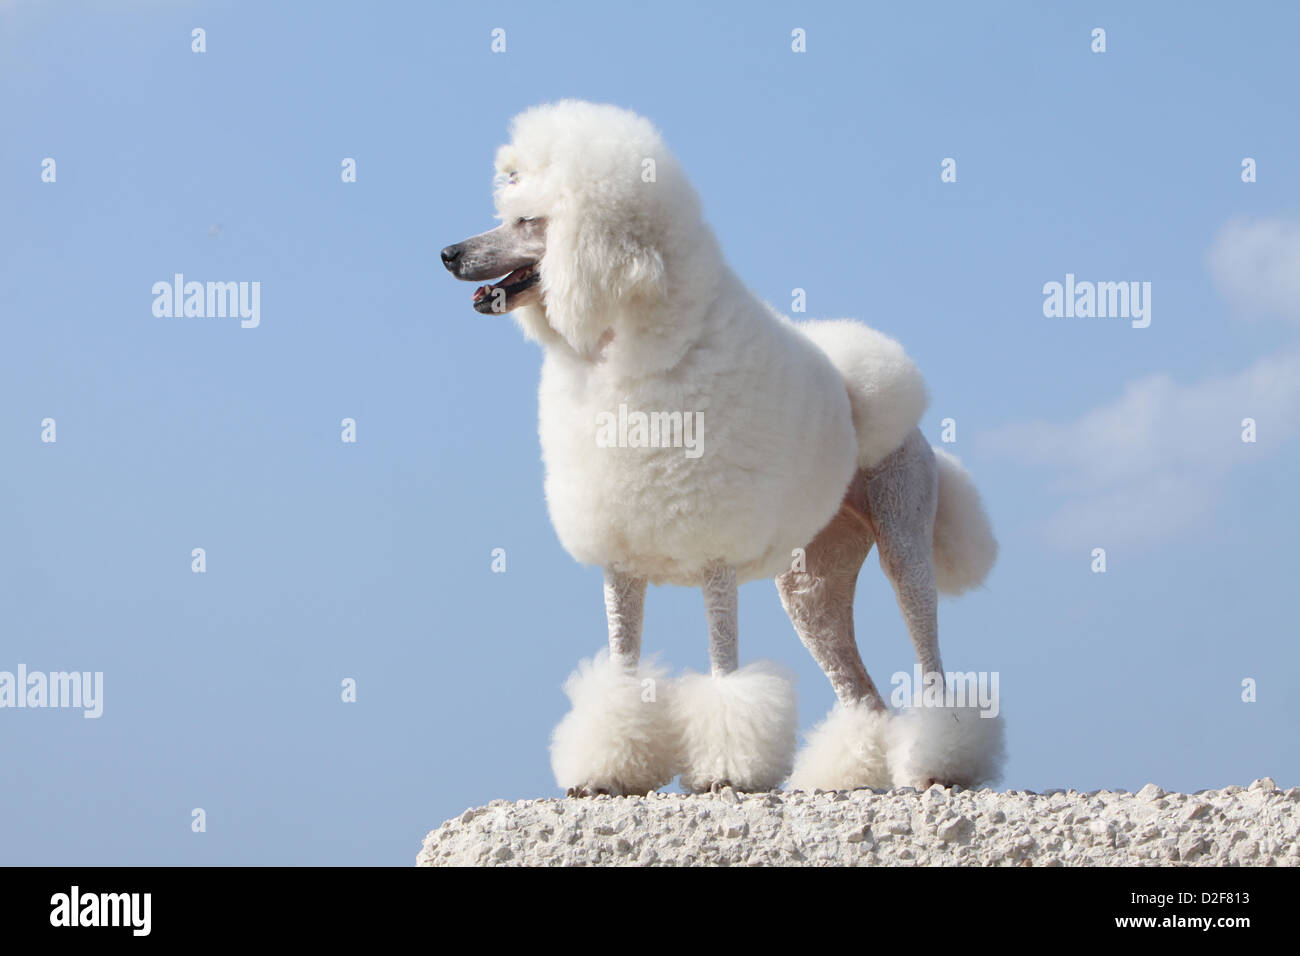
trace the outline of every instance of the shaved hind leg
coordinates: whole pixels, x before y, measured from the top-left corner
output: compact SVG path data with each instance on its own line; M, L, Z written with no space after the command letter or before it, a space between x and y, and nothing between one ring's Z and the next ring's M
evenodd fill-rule
M853 606L858 574L875 541L874 533L862 516L862 506L865 502L865 476L860 473L846 494L846 506L817 536L805 550L803 570L789 570L776 579L782 603L800 638L829 679L840 702L846 705L863 704L874 710L885 711L884 702L861 660L854 633Z
M870 523L876 533L881 565L892 584L923 675L924 686L913 691L924 695L893 717L886 735L888 765L894 785L924 788L934 784L972 786L997 777L1004 747L1002 721L974 706L950 700L939 649L936 578L933 560L933 540L938 491L937 468L933 451L918 430L913 432L902 446L866 475L866 501ZM940 694L935 702L932 689Z
M938 597L933 560L933 538L937 499L937 473L933 452L919 431L914 431L902 445L878 466L865 474L865 502L870 523L876 534L881 566L892 585L923 675L942 673L938 636L937 609Z
M790 570L777 579L780 596L800 638L831 681L839 702L829 715L807 735L807 743L797 758L789 786L798 790L883 788L891 786L887 757L887 736L890 714L861 660L854 633L853 606L857 575L876 538L866 514L865 473L858 473L848 491L840 512L806 549L804 570Z

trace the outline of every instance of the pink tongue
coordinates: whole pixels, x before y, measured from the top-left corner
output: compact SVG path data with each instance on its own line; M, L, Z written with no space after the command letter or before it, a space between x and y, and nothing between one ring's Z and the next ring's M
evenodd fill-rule
M472 301L477 302L486 296L489 292L491 286L485 285L477 288L474 293Z

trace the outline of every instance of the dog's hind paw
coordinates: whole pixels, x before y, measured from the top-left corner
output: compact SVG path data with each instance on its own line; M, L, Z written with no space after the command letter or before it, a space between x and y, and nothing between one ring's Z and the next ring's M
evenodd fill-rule
M844 705L838 702L831 713L808 733L806 745L798 754L788 785L793 790L840 790L889 788L891 780L886 751L888 744L887 736L891 717L889 712L875 710L865 704Z
M986 716L976 707L921 706L900 711L890 723L888 760L894 786L910 786L923 790L936 783L946 788L954 786L973 787L997 782L1005 757L1005 729L1001 716Z

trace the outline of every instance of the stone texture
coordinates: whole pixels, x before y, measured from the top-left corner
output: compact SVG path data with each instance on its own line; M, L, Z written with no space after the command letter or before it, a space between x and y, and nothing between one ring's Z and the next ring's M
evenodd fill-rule
M1138 792L1050 790L1041 794L987 790L795 791L743 794L725 788L720 794L654 794L644 797L499 801L468 810L428 834L417 861L422 866L673 865L907 865L1041 865L1300 865L1300 790L1279 791L1268 777L1249 786L1199 791L1195 796L1167 792L1151 783Z

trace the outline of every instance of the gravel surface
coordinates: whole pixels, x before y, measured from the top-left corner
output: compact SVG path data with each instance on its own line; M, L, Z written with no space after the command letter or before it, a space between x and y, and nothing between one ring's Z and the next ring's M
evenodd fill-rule
M1138 792L1053 790L1044 792L943 789L937 786L926 790L736 793L727 787L717 794L691 795L657 793L644 797L499 801L468 810L428 834L416 863L423 866L536 865L1245 865L1300 865L1300 786L1282 792L1267 777L1246 788L1234 786L1192 794L1168 793L1151 783Z

